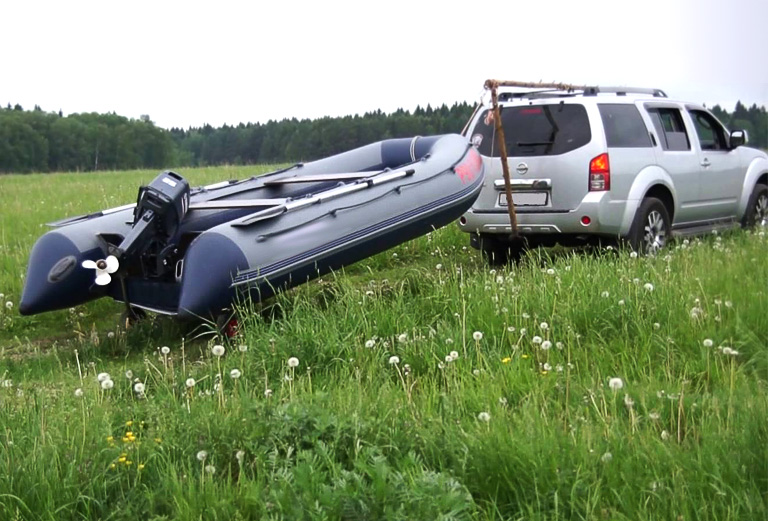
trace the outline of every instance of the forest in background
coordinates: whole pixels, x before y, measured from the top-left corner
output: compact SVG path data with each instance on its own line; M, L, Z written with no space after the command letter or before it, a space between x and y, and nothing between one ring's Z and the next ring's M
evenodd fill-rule
M20 105L0 107L0 173L56 172L156 168L307 161L335 154L384 139L446 133L461 131L473 111L473 105L463 102L450 106L417 108L412 112L401 109L387 115L380 110L362 115L299 120L295 118L263 123L242 123L236 126L225 125L215 128L207 124L201 127L164 129L155 125L147 115L134 120L115 114L82 113L64 116L61 112L47 112L36 106L33 110L24 110ZM711 110L730 129L748 130L751 146L768 149L768 112L755 104L748 108L739 101L731 113L716 105Z

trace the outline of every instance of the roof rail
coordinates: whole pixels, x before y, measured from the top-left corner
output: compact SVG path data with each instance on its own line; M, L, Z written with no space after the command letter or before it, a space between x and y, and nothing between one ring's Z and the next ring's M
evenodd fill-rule
M559 83L531 82L488 80L485 88L497 87L510 87L530 89L537 89L525 91L499 93L499 101L506 101L518 98L541 98L583 96L595 96L601 93L611 93L621 97L630 94L646 94L655 97L668 97L662 89L651 88L621 87L579 86L573 84Z

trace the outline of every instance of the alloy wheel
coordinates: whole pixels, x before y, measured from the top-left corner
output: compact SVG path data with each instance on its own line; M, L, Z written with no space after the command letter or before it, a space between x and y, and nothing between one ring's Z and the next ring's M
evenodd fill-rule
M757 227L764 227L768 226L768 195L764 193L760 195L755 203L754 212L754 225Z
M645 231L642 247L646 254L655 254L665 246L667 238L666 224L663 217L660 212L654 210L648 213L644 229Z

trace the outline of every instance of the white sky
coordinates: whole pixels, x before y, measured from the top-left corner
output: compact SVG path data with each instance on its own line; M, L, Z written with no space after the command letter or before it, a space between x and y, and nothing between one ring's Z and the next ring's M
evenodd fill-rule
M304 118L347 115L380 109L386 112L459 101L478 101L485 78L664 88L671 97L722 105L731 110L736 101L768 106L768 0L613 0L441 1L245 1L60 1L9 0L0 7L0 104L18 103L28 110L38 103L45 111L82 112L113 112L135 118L147 113L161 127L233 124L291 117Z

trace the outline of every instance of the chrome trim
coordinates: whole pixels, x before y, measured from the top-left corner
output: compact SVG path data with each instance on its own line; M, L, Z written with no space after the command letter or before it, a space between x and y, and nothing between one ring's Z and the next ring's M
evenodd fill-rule
M549 190L552 186L551 179L532 179L528 180L510 180L510 185L513 191L536 190ZM502 179L494 181L494 189L501 191L505 190L505 181Z

